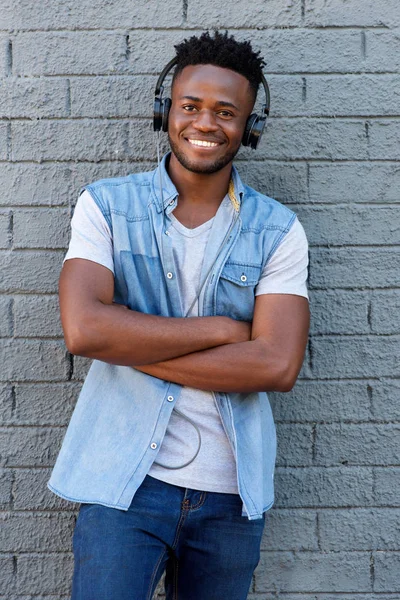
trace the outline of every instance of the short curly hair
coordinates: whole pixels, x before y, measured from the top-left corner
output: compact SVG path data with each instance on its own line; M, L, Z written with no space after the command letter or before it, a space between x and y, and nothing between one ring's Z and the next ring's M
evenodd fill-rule
M185 67L190 65L209 64L229 69L238 73L247 78L254 93L255 99L261 80L263 67L266 63L260 56L260 52L255 52L252 47L249 41L239 42L233 36L229 36L228 32L222 33L215 31L212 37L209 32L202 33L199 37L193 36L174 46L176 51L177 65L174 72L173 82Z

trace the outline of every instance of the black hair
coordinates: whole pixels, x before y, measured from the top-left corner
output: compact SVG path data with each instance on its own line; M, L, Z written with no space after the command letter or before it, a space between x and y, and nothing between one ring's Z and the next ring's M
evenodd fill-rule
M207 32L202 33L199 37L193 36L174 46L176 51L177 65L174 72L173 82L185 67L190 65L209 64L229 69L238 73L247 78L254 93L255 99L261 81L262 69L265 64L264 60L260 56L260 52L255 52L249 41L239 42L233 36L229 36L228 32L222 33L215 31L213 37Z

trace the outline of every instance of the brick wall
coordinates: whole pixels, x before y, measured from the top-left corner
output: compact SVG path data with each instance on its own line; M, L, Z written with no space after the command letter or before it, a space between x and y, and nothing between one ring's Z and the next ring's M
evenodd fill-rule
M249 183L295 209L304 225L311 245L310 289L312 320L310 343L300 379L293 392L272 398L279 436L279 456L276 474L276 505L268 514L261 558L249 600L397 600L400 596L400 502L399 375L400 298L399 279L400 237L400 14L397 0L257 0L249 4L235 0L223 6L208 2L95 0L0 0L0 600L68 600L72 564L71 539L77 507L52 495L45 487L88 365L86 360L67 354L58 317L57 282L69 235L69 222L80 185L102 177L148 169L154 163L155 149L150 120L155 77L173 54L172 45L191 33L214 27L227 28L240 39L249 38L265 57L272 98L271 118L259 151L241 150L238 166Z

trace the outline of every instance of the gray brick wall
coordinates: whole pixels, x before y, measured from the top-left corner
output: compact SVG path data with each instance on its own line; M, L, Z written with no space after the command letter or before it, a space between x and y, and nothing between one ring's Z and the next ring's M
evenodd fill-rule
M400 14L397 0L259 0L249 3L233 0L227 5L180 0L138 2L78 0L1 0L0 17L0 600L68 600L72 565L71 538L77 506L55 497L45 487L89 363L66 352L58 315L57 282L69 235L69 221L80 185L98 178L148 169L155 161L155 146L151 130L152 93L157 74L172 55L172 45L192 33L208 28L227 28L240 39L250 38L266 59L273 106L267 130L258 153L241 150L238 165L249 183L295 209L302 221L310 241L310 291L312 318L310 341L300 379L292 393L271 396L279 437L275 506L268 514L260 561L248 600L397 600L400 596L400 450L400 352L400 298L399 275L400 243Z

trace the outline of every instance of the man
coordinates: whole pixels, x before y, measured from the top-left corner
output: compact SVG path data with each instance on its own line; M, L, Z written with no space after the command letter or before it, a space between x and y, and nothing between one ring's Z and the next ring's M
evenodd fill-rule
M262 76L263 61L247 42L240 43L227 35L206 33L176 45L177 61L172 87L172 105L163 117L172 152L165 156L155 172L99 181L86 187L78 201L72 222L71 244L60 277L60 308L66 343L71 353L93 358L48 487L64 498L81 503L73 541L75 563L72 600L150 600L164 569L167 600L245 600L259 556L265 513L272 506L275 451L275 427L265 390L290 391L301 369L309 325L307 293L307 243L302 227L289 209L243 184L232 162L243 140Z

